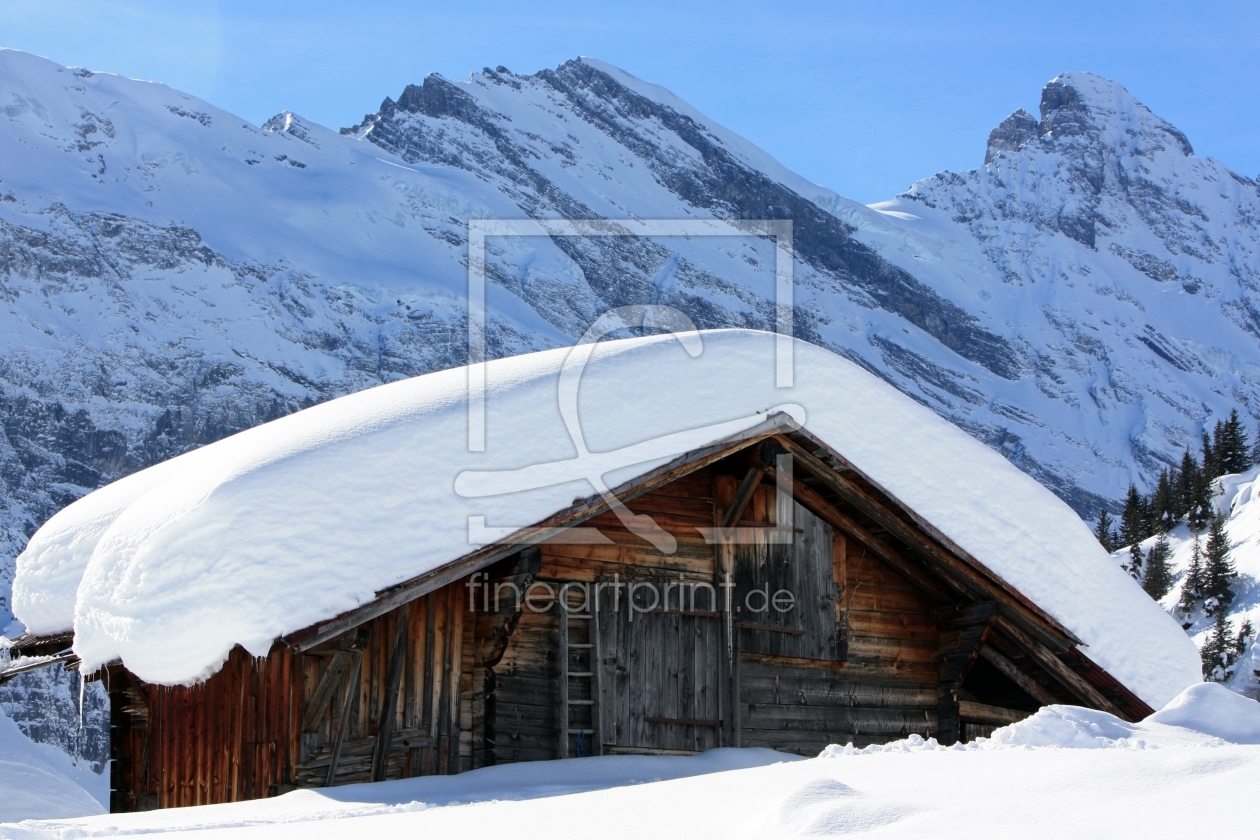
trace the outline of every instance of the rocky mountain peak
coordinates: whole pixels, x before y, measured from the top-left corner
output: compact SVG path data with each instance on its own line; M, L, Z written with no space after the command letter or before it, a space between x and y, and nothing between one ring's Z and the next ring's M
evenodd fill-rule
M1016 152L1028 142L1037 138L1040 134L1040 123L1034 116L1021 108L1010 115L998 126L992 130L989 136L984 163L989 165L1002 151Z
M1081 137L1093 142L1102 141L1113 147L1125 146L1140 154L1161 151L1168 146L1186 156L1194 154L1191 145L1183 133L1153 113L1117 82L1086 72L1064 73L1053 79L1043 88L1040 106L1042 136L1055 140ZM1131 141L1135 135L1138 143Z

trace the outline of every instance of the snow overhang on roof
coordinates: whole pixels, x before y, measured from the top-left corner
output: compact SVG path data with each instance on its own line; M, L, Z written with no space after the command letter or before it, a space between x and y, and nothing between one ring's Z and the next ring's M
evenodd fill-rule
M468 368L448 370L378 387L305 410L196 450L105 487L56 514L33 538L18 562L13 610L34 634L75 628L75 650L89 671L116 659L146 682L188 684L212 675L236 644L262 656L277 638L370 603L382 590L450 564L490 541L544 520L593 493L588 475L614 488L684 455L749 432L776 412L791 416L945 542L992 573L1086 643L1088 657L1156 709L1200 677L1197 652L1180 627L1107 557L1084 523L1062 501L989 449L866 371L822 348L794 341L794 384L775 387L775 335L736 330L695 333L686 347L671 334L596 345L579 379L561 376L569 348L492 361L486 367L485 450L469 451Z

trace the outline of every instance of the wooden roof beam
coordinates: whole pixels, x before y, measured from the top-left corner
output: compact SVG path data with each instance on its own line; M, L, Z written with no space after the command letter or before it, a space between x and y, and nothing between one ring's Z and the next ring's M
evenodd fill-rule
M1025 632L1005 615L1000 615L997 621L999 630L1013 641L1043 667L1058 681L1073 694L1095 708L1105 711L1124 719L1128 719L1128 715L1097 689L1074 671L1053 652L1040 642Z

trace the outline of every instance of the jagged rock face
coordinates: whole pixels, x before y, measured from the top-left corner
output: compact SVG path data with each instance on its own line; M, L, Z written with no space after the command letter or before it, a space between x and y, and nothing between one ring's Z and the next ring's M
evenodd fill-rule
M990 133L984 161L986 165L990 163L1002 152L1017 152L1027 143L1040 135L1040 125L1037 119L1022 109L1017 109Z

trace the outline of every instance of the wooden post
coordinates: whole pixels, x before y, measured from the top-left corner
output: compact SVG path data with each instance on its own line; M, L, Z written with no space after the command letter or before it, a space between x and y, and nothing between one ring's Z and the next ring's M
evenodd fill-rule
M559 671L559 732L558 759L569 758L569 722L570 718L569 699L569 626L567 603L556 602L556 607L558 618L558 649Z
M422 749L422 774L432 774L435 769L433 765L438 737L435 725L434 673L435 639L434 593L428 593L425 597L425 630L423 683L420 701L421 705L421 724L428 737L426 745Z
M978 602L958 606L951 610L941 612L938 616L939 646L938 661L938 742L947 746L956 743L962 735L957 692L978 655L997 617L998 605L994 602Z
M385 683L372 768L372 781L385 781L389 754L397 709L398 696L401 683L409 630L409 620L410 608L409 604L405 604L396 611L396 624L392 648Z

